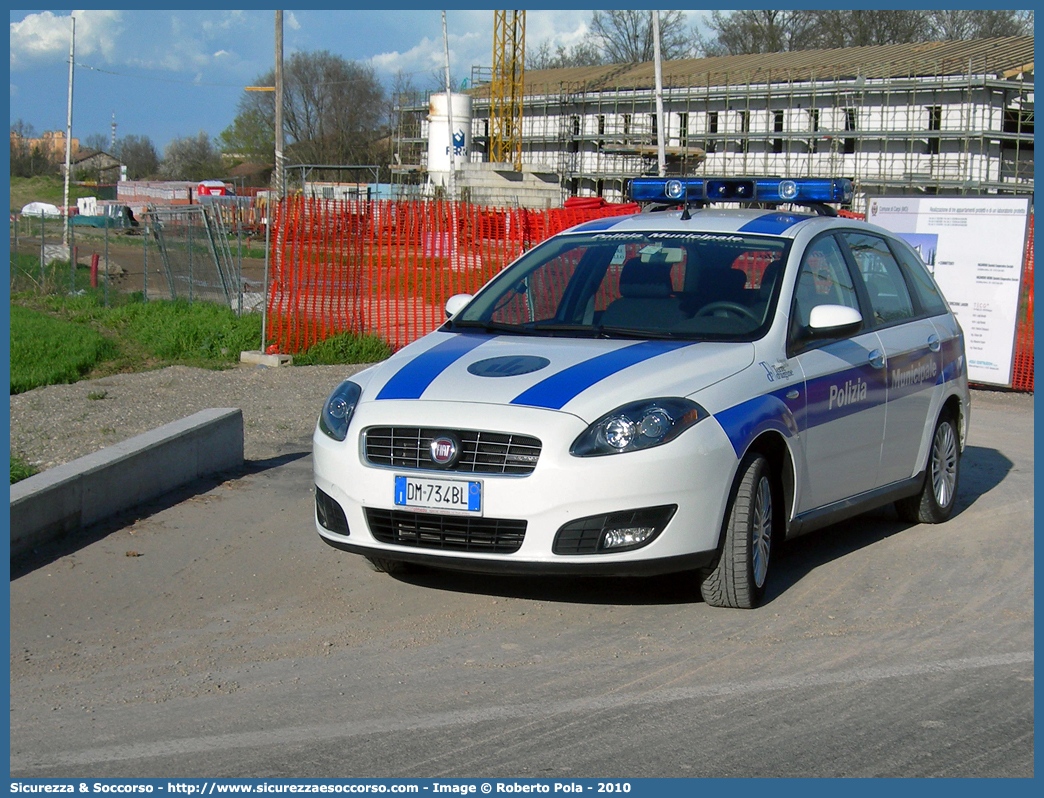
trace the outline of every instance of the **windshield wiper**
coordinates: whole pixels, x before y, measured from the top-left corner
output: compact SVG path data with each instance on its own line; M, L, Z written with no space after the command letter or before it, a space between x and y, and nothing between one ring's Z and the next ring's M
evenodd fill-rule
M546 332L551 333L563 332L568 333L581 333L590 336L594 336L598 333L598 329L588 324L575 324L548 322L536 323L531 326L532 330L542 333Z
M668 330L655 330L615 327L609 326L599 326L597 329L598 337L608 338L615 337L622 337L648 339L665 339L684 338L691 337L687 334L681 334Z
M523 334L527 333L527 328L521 325L510 324L501 322L478 320L450 320L450 323L453 328L469 328L480 329L489 332L509 332Z

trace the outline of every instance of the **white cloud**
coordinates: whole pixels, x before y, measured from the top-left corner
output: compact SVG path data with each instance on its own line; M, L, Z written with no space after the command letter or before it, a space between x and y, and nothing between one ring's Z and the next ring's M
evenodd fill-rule
M10 66L12 70L23 69L34 65L67 59L72 28L69 16L58 16L49 11L28 15L22 21L10 23ZM119 11L93 10L71 12L76 19L75 44L77 57L100 54L110 64L123 30L123 13Z
M292 30L300 30L302 26L292 11L284 13L284 25Z

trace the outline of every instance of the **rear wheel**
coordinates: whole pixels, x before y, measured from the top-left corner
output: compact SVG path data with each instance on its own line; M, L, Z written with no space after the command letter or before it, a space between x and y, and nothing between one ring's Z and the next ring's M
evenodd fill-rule
M950 414L940 417L934 431L928 465L924 483L920 492L914 496L894 502L901 520L913 523L940 523L950 518L955 502L959 476L960 450L956 419Z
M774 485L771 467L762 454L749 455L742 463L727 513L727 523L722 553L716 566L702 572L701 593L705 601L712 606L750 609L756 607L763 598L770 561L775 516Z

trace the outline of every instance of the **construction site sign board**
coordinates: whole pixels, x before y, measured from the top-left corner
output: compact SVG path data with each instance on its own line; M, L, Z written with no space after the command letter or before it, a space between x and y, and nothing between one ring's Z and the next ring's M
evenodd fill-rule
M916 249L936 280L964 330L969 382L1010 387L1012 382L1013 355L1028 223L1029 199L1009 197L914 197L870 197L867 201L867 221L897 233Z

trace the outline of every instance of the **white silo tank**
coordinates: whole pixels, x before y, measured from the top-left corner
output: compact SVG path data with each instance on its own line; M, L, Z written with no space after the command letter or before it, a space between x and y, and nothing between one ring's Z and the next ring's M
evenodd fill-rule
M427 168L430 180L439 185L446 185L451 166L448 104L446 93L430 94L429 101L428 128L428 149ZM469 160L471 145L472 115L472 98L467 95L455 93L449 95L452 111L454 131L455 158L458 169Z

